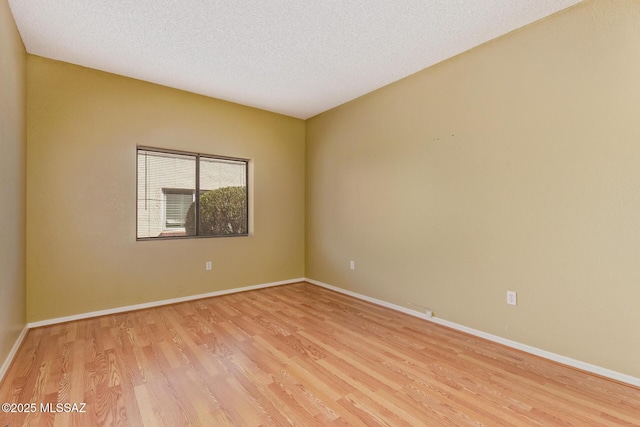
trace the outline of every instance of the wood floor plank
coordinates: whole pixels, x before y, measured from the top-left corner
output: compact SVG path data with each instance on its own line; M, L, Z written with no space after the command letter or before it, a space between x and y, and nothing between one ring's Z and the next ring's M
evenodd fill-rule
M30 330L0 387L0 403L36 403L36 413L0 413L0 427L35 426L376 426L516 425L521 426L573 425L640 426L640 390L372 304L306 283L300 283L77 321ZM39 404L86 403L85 413L42 411Z

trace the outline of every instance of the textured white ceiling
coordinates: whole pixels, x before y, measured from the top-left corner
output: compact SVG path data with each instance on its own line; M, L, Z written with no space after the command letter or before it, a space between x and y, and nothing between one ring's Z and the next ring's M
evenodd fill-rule
M581 1L576 0L200 0L8 0L28 53L160 84L304 119L325 111Z

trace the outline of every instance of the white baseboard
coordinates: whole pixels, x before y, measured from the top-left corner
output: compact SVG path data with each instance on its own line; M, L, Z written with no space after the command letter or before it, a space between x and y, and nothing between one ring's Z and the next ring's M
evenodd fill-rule
M494 342L568 366L638 387L640 387L640 378L635 377L554 353L471 328L449 321L435 317L429 317L424 313L354 292L337 287L318 281L312 279L306 278L306 282L369 302L438 324L475 336Z
M303 278L288 280L248 286L239 288L235 288L207 293L177 298L151 302L91 312L28 323L27 326L29 329L39 327L46 326L78 320L101 316L133 311L167 305L229 294L271 287L295 283L305 281Z
M28 332L28 327L29 326L25 325L13 346L2 365L0 367L0 382L2 382L4 376L8 370L16 354Z

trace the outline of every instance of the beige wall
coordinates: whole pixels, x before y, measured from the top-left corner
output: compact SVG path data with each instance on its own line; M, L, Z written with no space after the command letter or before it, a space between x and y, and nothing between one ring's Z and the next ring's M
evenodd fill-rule
M304 277L304 121L30 55L28 59L28 138L27 151L28 173L27 200L27 319L34 321L269 282ZM251 159L253 170L252 194L254 213L254 235L247 237L152 241L136 241L136 144ZM204 271L207 260L213 261L213 271Z
M26 165L25 161L26 139L26 54L6 0L0 0L0 217L2 221L0 228L0 366L2 365L25 324L25 205Z
M640 378L640 165L640 1L602 0L587 2L470 51L307 121L306 277L415 309L430 307L440 318ZM518 291L518 307L505 304L507 290ZM355 260L356 270L349 271L349 260Z

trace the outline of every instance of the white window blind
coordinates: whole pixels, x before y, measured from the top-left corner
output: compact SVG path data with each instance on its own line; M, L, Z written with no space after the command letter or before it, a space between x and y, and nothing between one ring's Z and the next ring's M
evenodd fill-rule
M184 228L188 211L191 205L195 200L193 191L169 190L165 190L165 227L169 229L174 228Z

